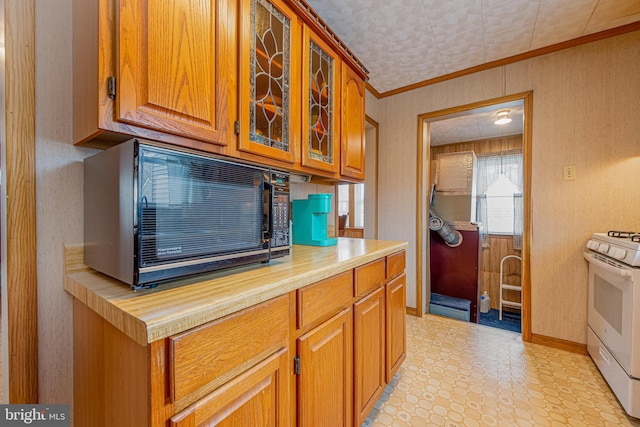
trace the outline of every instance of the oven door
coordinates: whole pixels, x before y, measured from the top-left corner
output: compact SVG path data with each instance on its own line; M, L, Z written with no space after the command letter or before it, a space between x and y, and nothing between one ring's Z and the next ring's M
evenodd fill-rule
M588 317L588 324L630 376L640 378L640 319L640 283L638 283L638 270L614 261L595 253L584 253L585 257L589 262Z

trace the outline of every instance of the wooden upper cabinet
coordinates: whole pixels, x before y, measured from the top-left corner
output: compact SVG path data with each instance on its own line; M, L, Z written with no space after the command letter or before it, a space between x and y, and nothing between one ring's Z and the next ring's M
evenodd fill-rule
M240 21L239 104L239 150L291 163L295 162L300 142L300 89L299 53L301 41L300 25L294 12L280 0L242 0Z
M360 180L365 180L365 85L363 80L349 67L345 65L342 68L341 121L341 168L340 173L344 177Z
M301 162L303 166L334 173L338 172L339 166L340 128L340 66L341 62L336 53L325 43L318 38L306 25L303 30L304 36L302 58L302 141Z
M228 0L208 0L169 2L158 0L118 0L116 38L117 53L115 82L110 83L107 76L107 85L115 85L115 120L155 130L222 145L226 145L228 136L228 77L229 71L225 56L230 54L229 30L225 16L221 11Z
M305 3L286 0L184 0L177 1L147 0L73 0L73 140L77 144L100 148L106 148L135 137L153 140L239 158L284 169L336 180L363 181L364 175L365 69L344 47Z

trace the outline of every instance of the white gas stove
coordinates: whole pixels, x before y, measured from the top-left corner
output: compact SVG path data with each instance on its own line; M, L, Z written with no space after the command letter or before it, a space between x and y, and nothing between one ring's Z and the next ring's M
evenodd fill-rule
M587 248L631 266L636 267L640 267L640 232L610 231L606 233L594 233L591 238L587 243Z
M587 338L588 352L629 415L640 418L640 233L629 232L609 231L608 233L594 233L588 242L584 257L589 263L588 292L588 319Z

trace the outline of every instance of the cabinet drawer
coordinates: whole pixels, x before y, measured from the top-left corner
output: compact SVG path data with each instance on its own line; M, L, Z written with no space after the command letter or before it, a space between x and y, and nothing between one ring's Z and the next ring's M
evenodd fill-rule
M289 299L287 294L273 299L169 338L169 368L171 397L174 402L183 398L212 382L216 385L221 385L272 353L287 345L289 326Z
M397 276L403 273L405 269L406 265L406 251L401 251L385 257L387 261L386 266L386 279L388 280Z
M187 427L217 425L270 426L276 427L288 425L289 417L289 410L288 353L286 349L281 350L203 398L170 419L170 427Z
M385 282L385 258L380 259L356 268L355 271L355 296L359 296L380 286Z
M322 281L318 282L297 290L297 325L298 329L302 328L322 318L327 318L342 309L351 305L353 282L351 269L349 271Z

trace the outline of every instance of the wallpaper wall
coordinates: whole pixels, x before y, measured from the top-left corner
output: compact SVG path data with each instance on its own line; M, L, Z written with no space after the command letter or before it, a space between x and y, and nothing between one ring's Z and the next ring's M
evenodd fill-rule
M640 90L640 73L636 70L640 59L640 31L616 37L477 73L378 100L372 103L380 124L379 147L379 198L384 201L379 208L379 238L409 241L407 261L407 306L416 307L416 283L424 287L425 283L416 279L416 249L417 115L427 113L511 94L533 91L532 166L532 219L533 233L531 241L532 333L583 343L586 341L587 285L587 264L582 257L584 246L591 233L615 228L640 230L640 199L634 192L640 177ZM576 165L576 181L563 181L562 170L564 165Z

